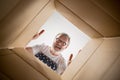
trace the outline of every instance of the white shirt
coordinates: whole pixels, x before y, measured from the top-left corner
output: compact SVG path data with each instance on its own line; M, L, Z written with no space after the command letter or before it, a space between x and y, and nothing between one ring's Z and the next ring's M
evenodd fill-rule
M41 52L51 59L55 62L56 62L58 67L57 68L56 72L59 74L63 73L66 68L65 59L63 58L61 54L59 56L55 56L50 53L50 47L44 44L40 44L42 45L36 45L32 47L33 53L34 55L40 52Z

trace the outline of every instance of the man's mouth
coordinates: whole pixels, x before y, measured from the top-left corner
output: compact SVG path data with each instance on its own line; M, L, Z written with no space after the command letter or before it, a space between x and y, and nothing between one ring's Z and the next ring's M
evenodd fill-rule
M62 47L56 46L54 47L60 50L61 48Z

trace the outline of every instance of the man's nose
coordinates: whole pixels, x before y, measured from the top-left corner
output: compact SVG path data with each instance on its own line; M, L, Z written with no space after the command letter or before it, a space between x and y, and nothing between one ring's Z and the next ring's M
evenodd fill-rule
M62 46L62 43L60 42L57 44L60 46Z

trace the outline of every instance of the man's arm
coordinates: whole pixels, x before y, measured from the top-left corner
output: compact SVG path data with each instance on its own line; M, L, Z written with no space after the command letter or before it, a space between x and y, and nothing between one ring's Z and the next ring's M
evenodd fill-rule
M44 34L42 33L46 30L41 30L40 32L35 34L32 39L32 40L36 39L42 34ZM27 47L25 48L28 52L33 53L32 47Z
M67 66L68 65L69 65L72 61L73 54L71 54L69 58Z
M45 30L41 30L40 32L35 34L32 39L33 41L33 39L37 39L40 35L44 33Z

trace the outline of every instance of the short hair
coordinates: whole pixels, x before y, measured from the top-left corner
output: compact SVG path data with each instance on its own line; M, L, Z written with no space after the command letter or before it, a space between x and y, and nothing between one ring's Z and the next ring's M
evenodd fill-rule
M68 45L70 42L70 36L66 33L58 33L56 36L56 38L60 36L66 36L68 39Z

